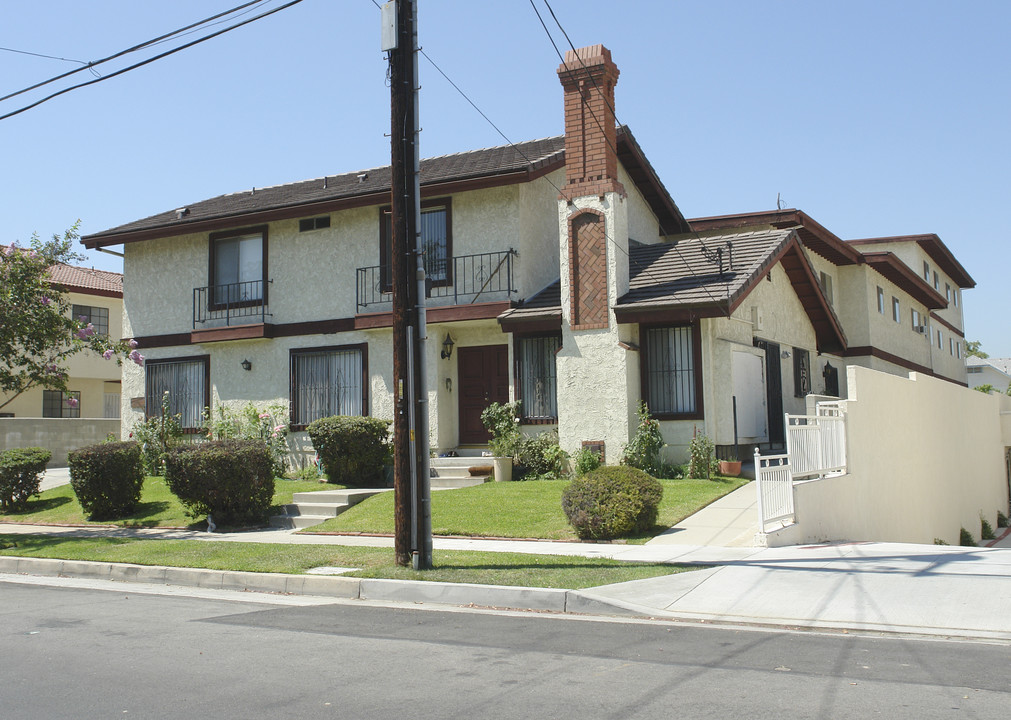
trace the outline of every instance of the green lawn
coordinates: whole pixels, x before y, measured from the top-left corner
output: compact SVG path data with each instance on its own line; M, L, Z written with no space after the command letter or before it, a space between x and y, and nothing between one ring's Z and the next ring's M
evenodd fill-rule
M126 527L185 527L197 524L203 525L203 520L198 523L186 515L178 499L169 491L162 477L149 476L145 479L140 504L135 512L128 517L113 521L92 522L87 519L70 485L61 486L44 492L39 496L30 500L25 511L5 514L0 514L0 522L11 522L32 524L87 525L116 525ZM293 492L316 491L344 486L328 485L313 481L301 481L278 479L275 483L272 514L280 514L280 505L291 503Z
M434 535L455 535L485 537L535 538L558 540L577 540L561 509L561 496L568 480L497 483L487 483L473 487L432 493L432 526ZM712 480L661 480L664 490L657 526L652 533L632 541L642 541L659 533L729 492L745 484L747 480L739 478L716 478ZM354 532L392 534L394 530L393 493L384 493L372 497L354 506L337 517L311 528L307 532Z
M429 571L418 572L395 565L392 548L375 548L305 545L283 545L193 540L138 540L119 538L74 538L47 536L0 535L0 555L53 558L258 572L301 573L313 567L332 566L357 568L347 576L363 577L577 589L677 573L698 567L644 563L631 563L605 559L464 551L435 551L433 557L436 567Z

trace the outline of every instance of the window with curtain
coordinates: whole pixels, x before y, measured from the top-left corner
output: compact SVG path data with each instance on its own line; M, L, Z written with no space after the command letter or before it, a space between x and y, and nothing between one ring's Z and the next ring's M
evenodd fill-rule
M526 421L557 421L557 390L555 356L561 345L561 336L545 336L543 337L522 337L517 340L517 357L522 419Z
M263 228L237 232L211 234L212 255L211 264L211 284L213 288L213 302L219 305L223 304L258 303L263 301L264 263L266 232Z
M451 285L451 239L450 200L445 200L424 203L421 212L421 223L420 232L425 255L425 268L427 277L432 285ZM383 282L386 287L392 286L392 219L390 209L385 207L381 214L381 260Z
M292 351L290 364L291 382L291 423L293 427L301 428L320 418L336 415L363 415L365 411L365 393L364 382L365 358L364 348L360 346L346 346L339 348L327 348Z
M699 411L698 394L698 375L695 354L697 340L694 326L646 328L642 334L645 346L642 350L644 367L644 396L652 414L663 416L695 415Z
M204 424L203 415L210 402L207 378L209 369L209 358L205 356L191 359L149 360L145 361L145 404L147 418L160 414L163 395L169 393L169 414L180 416L180 423L185 430L194 430L202 428Z

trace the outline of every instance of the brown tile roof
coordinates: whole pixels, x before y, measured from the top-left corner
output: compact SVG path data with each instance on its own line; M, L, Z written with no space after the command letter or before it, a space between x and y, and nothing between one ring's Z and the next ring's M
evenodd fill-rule
M756 231L695 237L682 237L676 244L666 243L632 246L629 250L630 290L617 303L624 308L644 306L675 306L732 305L756 276L764 272L795 232L784 229L766 229ZM724 272L720 274L718 265L705 257L706 250L713 252L723 250Z
M82 239L88 247L105 244L115 244L116 236L163 228L171 229L166 235L184 233L206 221L307 206L303 215L324 211L325 204L354 198L389 195L391 183L391 167L385 166L286 184L252 189L211 198L86 236ZM555 162L561 163L564 159L564 136L557 136L521 143L435 157L422 160L420 164L421 185L427 186L523 172L536 172ZM378 196L375 203L384 202Z
M50 282L61 285L69 291L98 295L117 297L123 297L123 274L96 269L72 266L60 263L50 269Z
M890 245L914 242L920 246L949 277L953 279L960 288L973 288L976 284L973 279L936 234L907 235L875 238L855 239L847 241L851 246L876 248L886 250ZM914 267L914 273L919 274Z

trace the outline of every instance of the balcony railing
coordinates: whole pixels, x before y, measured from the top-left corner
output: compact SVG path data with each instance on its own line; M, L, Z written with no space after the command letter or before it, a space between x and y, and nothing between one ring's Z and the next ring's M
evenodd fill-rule
M264 323L269 314L264 282L260 280L194 288L193 293L193 328L217 327L237 324Z
M513 260L517 253L511 248L505 251L451 257L452 272L447 274L444 282L430 277L427 284L426 297L452 299L451 304L470 304L481 301L508 298L517 291L513 283ZM385 266L370 266L356 269L356 312L382 312L392 308L392 291L389 279L389 268Z

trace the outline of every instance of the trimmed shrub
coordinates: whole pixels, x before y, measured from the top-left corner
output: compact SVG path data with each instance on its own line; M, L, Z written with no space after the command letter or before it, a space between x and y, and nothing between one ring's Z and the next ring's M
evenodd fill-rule
M390 421L370 417L354 416L332 416L316 420L307 427L307 432L320 459L329 482L361 487L375 487L385 484L383 469L391 456Z
M89 513L89 518L97 520L123 517L133 512L139 503L144 479L142 449L138 442L110 442L84 447L70 452L68 458L72 489L85 512Z
M12 449L0 452L0 509L6 512L24 509L29 498L39 493L42 476L51 457L51 451L38 447L19 449Z
M960 529L960 533L959 546L977 547L977 544L971 532L963 527Z
M627 535L646 532L656 524L659 504L662 498L663 488L660 482L641 470L627 466L603 466L573 480L562 494L562 508L568 520L581 539L611 539Z
M271 455L260 440L223 440L173 448L165 455L165 478L167 486L180 500L191 517L212 516L217 525L234 526L258 525L264 523L274 495L274 479Z

